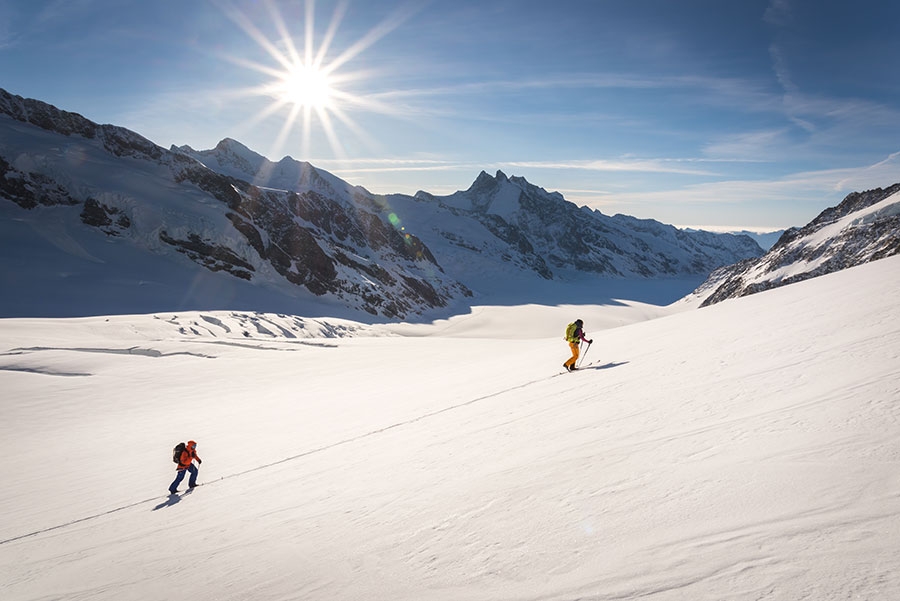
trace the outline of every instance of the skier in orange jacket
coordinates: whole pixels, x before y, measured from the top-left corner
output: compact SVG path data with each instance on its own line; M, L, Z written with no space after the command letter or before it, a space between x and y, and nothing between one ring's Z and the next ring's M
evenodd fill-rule
M197 454L196 449L197 443L190 439L182 453L176 468L177 474L175 479L169 488L170 494L175 494L179 485L188 471L191 474L189 480L189 490L197 486L198 468L192 463L195 458L198 464L202 464L202 461Z

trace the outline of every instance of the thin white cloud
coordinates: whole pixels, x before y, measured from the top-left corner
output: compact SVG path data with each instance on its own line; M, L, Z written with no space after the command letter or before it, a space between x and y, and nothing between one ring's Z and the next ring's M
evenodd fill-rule
M449 161L440 159L418 158L377 158L372 157L368 158L357 158L353 159L354 163L361 166L367 165L393 167L394 166L421 165L438 165L442 166L456 164ZM333 159L322 159L316 162L324 166L338 162Z
M778 44L772 43L769 48L769 53L772 60L773 68L776 78L786 93L796 93L800 90L794 83L788 66L786 57Z
M631 204L650 203L722 203L729 204L752 203L764 201L794 201L800 198L832 198L836 195L888 186L900 181L900 150L871 165L856 167L800 172L769 180L736 180L702 183L662 190L644 192L620 193L601 199L605 205L613 201Z
M763 18L765 22L775 27L783 27L788 24L792 16L791 8L788 0L772 0L764 13Z
M503 163L511 167L541 169L566 169L605 172L636 172L712 176L716 172L683 166L695 162L693 159L633 159L607 160L602 159L598 160L550 161L518 161Z
M1 25L0 26L0 50L13 47L17 44L20 38L7 30L9 29Z
M719 175L716 171L688 166L697 164L714 163L748 162L744 160L691 158L683 159L631 159L626 157L615 160L527 161L505 161L489 163L458 162L435 159L387 159L361 158L337 160L321 159L312 162L325 168L334 167L334 173L369 173L402 171L453 170L498 169L510 171L515 169L574 170L614 173L655 173L700 176L714 176Z
M360 174L388 173L413 172L455 171L461 169L461 165L441 164L415 165L414 164L397 164L384 166L362 167L348 165L344 167L339 167L328 170L339 177L345 178L351 175ZM354 163L351 159L346 163Z
M772 149L787 144L787 131L782 127L781 129L767 130L741 133L724 137L710 142L702 149L707 157L739 159L750 161L772 160Z
M499 103L505 94L529 93L544 90L556 92L599 89L626 90L651 92L663 99L668 92L678 93L678 103L687 103L697 106L709 106L734 111L741 114L751 113L786 114L786 104L783 95L774 92L763 82L737 78L724 78L694 75L655 77L618 73L574 73L535 78L462 81L449 85L397 88L368 94L369 100L402 108L401 112L420 117L426 116L441 119L463 118L476 121L481 120L514 122L530 116L520 112L516 105L505 104L501 110L494 110L489 104L478 110L469 105L460 108L456 98L493 98ZM624 112L621 106L611 105L602 113L597 113L597 106L585 112L539 114L541 121L549 118L556 121L594 119L599 116L603 121L615 121L620 127L630 124L645 127L648 115L639 119L635 115Z
M672 84L663 79L648 78L624 74L597 74L575 74L547 76L538 78L485 80L479 81L465 81L450 85L416 88L396 89L372 95L385 100L422 97L471 95L544 89L556 90L561 89L584 88L651 89L665 87Z
M764 82L745 79L687 75L652 78L623 74L571 74L521 80L501 80L470 82L449 86L398 89L371 95L373 100L400 106L405 114L442 119L460 118L506 122L519 122L526 118L558 121L582 121L587 118L614 121L619 125L649 126L634 117L613 112L586 114L582 113L527 115L506 109L500 112L473 111L469 105L463 112L452 103L440 103L435 100L466 96L488 96L519 91L601 88L642 90L679 91L697 105L710 106L743 114L766 114L783 117L785 124L794 127L803 134L825 136L837 128L860 128L888 126L900 122L900 111L888 106L856 98L838 98L802 93L793 82L786 60L776 44L771 47L774 70L784 92L780 93ZM739 144L751 151L754 137L758 147L769 153L761 143L767 134L756 132L740 134L732 141L712 141L707 145L709 158L739 158ZM757 152L743 152L747 160L758 160L766 155ZM780 142L789 142L786 129L782 128L784 134ZM718 150L723 151L723 157L716 156Z
M838 178L834 185L834 190L856 190L869 189L874 185L884 187L900 182L900 151L891 154L883 160L870 166L859 169L843 170L836 171L834 175Z
M53 0L40 9L36 16L36 22L41 25L50 24L57 24L63 22L70 22L75 15L85 14L97 8L98 3L97 0Z

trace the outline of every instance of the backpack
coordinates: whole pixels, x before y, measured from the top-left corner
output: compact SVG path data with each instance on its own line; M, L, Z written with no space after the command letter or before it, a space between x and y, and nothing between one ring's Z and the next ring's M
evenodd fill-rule
M181 457L182 453L186 450L186 444L183 442L177 444L173 450L173 461L177 464L181 464Z
M565 335L565 340L569 342L573 342L577 340L575 334L577 326L574 322L569 324L566 328Z

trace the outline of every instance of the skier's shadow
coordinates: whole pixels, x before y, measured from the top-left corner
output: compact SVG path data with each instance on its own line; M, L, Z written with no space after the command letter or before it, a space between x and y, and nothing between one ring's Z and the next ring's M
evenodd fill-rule
M623 362L612 362L602 365L590 365L585 367L577 368L580 370L604 370L614 368L619 366L629 364L628 360Z
M189 489L189 490L180 495L176 493L177 494L170 494L165 501L159 504L153 508L153 511L159 510L164 508L173 506L181 501L182 497L190 493L193 489Z

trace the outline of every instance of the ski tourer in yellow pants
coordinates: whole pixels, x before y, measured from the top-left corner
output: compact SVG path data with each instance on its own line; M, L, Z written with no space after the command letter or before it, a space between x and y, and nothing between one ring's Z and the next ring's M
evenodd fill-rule
M576 370L576 366L580 353L579 345L583 341L591 344L593 341L586 338L584 334L582 320L579 319L568 325L566 331L566 339L569 344L572 354L571 358L564 363L564 368L568 371L572 371Z
M564 367L569 371L574 369L580 354L580 341L575 342L568 342L573 356L564 363Z

